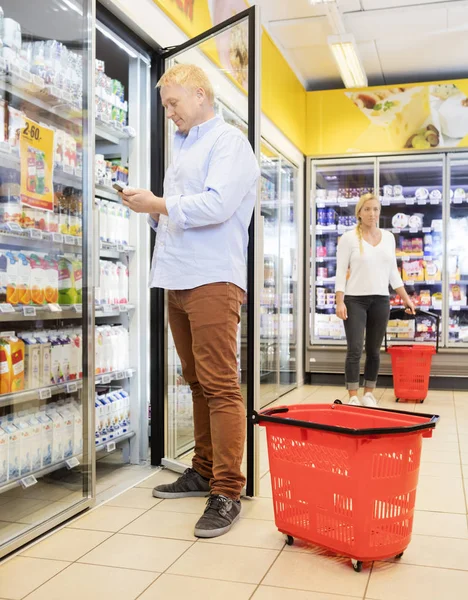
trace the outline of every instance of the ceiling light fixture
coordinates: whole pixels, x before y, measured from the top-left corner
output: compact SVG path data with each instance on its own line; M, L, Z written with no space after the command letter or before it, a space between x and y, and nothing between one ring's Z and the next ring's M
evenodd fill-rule
M309 0L310 4L315 5L326 4L330 4L336 2L336 0Z
M346 88L368 87L368 82L367 77L359 56L354 36L351 34L342 34L344 35L328 36L328 43L338 67L344 84Z

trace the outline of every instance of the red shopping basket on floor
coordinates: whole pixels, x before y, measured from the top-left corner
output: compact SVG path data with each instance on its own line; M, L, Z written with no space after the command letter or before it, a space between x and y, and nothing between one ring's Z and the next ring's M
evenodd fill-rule
M352 558L354 569L360 572L363 561L400 557L410 543L423 437L431 437L439 416L346 405L337 400L334 404L298 405L268 409L254 415L254 421L266 428L276 526L292 544L295 537Z
M396 401L405 400L424 402L428 392L432 358L438 351L439 339L439 328L440 318L438 314L418 309L416 315L411 315L400 309L390 310L390 319L399 317L405 320L414 319L419 316L427 316L436 321L436 333L435 347L431 345L403 345L387 347L387 334L385 334L385 349L391 355L394 390Z

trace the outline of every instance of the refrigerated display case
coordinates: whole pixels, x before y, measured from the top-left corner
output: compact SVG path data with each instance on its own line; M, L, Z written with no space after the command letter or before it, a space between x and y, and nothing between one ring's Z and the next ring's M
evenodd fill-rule
M448 347L468 347L468 302L467 298L468 284L468 154L459 154L457 155L448 155L449 193L450 202L447 238L447 259L449 264L448 291L449 304L448 323Z
M450 347L462 349L466 344L466 263L462 237L466 230L466 187L465 182L466 154L427 153L422 155L312 160L309 180L311 185L310 206L310 303L308 336L309 346L306 363L308 372L342 372L346 342L342 322L335 315L335 281L336 249L340 235L356 226L355 208L361 194L377 191L381 202L380 227L395 234L397 262L406 288L415 305L440 316L440 353L434 360L433 374L443 376L458 372L458 366L467 359L447 352ZM390 320L387 334L391 345L435 342L437 319L418 314L415 320ZM391 373L388 357L382 357L382 373ZM399 306L401 301L390 288L391 306Z
M124 40L112 27L105 24L105 14L100 9L96 26L95 94L95 215L100 251L95 301L96 393L98 402L102 402L117 389L128 395L130 404L131 423L126 432L111 439L102 422L98 422L97 443L98 459L110 452L121 452L112 457L113 463L138 463L148 460L149 378L149 339L146 333L149 327L149 295L148 288L150 235L145 217L132 212L124 206L112 184L146 189L150 187L149 149L150 145L150 79L151 57L143 45L140 49ZM115 341L118 359L117 364L110 364L110 357L107 347L109 338Z
M73 11L56 11L52 3L43 0L18 2L2 1L0 15L3 50L0 60L0 284L0 557L91 505L93 501L95 480L94 447L94 305L92 273L93 251L92 181L94 145L87 118L91 104L93 55L90 32L94 9L91 2L76 0ZM116 423L119 429L126 427L119 414ZM119 405L126 411L126 399L119 397ZM59 30L61 42L54 39Z

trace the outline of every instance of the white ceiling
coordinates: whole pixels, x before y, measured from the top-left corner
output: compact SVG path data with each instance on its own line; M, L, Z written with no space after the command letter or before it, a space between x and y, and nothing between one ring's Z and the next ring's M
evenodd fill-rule
M468 0L336 0L347 32L354 34L360 54L370 85L394 84L468 77ZM310 0L251 0L252 4L260 5L263 23L298 76L308 90L339 88L343 86L338 70L327 45L327 36L334 33L323 7L311 5Z

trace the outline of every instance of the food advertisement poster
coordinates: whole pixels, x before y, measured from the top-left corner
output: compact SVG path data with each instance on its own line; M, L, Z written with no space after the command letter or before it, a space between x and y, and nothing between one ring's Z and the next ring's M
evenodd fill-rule
M54 155L54 131L27 118L25 118L25 127L21 130L20 135L21 179L21 202L25 206L46 211L54 211L53 177Z
M461 81L368 88L360 90L337 90L328 92L313 92L308 94L308 111L309 155L330 155L384 152L428 151L468 146L468 80Z
M189 37L193 37L246 10L249 6L245 0L154 0L168 15ZM232 27L200 45L201 50L245 91L247 90L248 72L248 24L245 20Z

